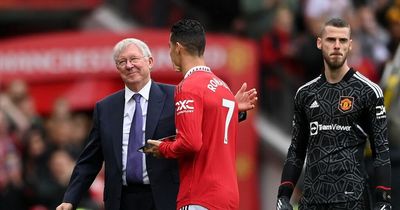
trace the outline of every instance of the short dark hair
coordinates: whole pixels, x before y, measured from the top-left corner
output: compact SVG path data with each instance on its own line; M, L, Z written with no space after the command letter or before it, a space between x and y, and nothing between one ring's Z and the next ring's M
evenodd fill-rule
M333 18L331 19L326 22L325 23L320 33L320 35L321 37L324 31L327 26L331 26L339 28L349 28L350 30L350 24L346 21L340 18ZM351 31L350 32L351 34Z
M192 55L201 56L204 54L205 46L206 44L205 31L201 23L195 20L188 19L184 19L177 22L172 26L171 31L170 41L174 43L178 42L185 47L188 52Z

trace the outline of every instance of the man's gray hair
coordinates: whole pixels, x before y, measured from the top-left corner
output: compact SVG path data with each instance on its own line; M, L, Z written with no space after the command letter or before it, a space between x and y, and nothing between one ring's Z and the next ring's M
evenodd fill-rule
M143 56L148 57L152 57L151 51L146 43L138 39L132 38L127 38L122 40L115 45L113 49L113 57L115 62L117 62L117 59L121 52L129 45L133 44L137 46L142 52Z

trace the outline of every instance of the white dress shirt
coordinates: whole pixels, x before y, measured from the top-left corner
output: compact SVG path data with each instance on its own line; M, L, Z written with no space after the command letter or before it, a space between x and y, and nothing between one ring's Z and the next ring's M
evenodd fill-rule
M122 177L123 185L127 185L126 178L126 173L127 155L129 138L130 128L136 106L136 104L132 96L137 93L138 93L142 96L140 99L140 104L142 109L143 125L143 136L142 140L144 145L145 139L145 129L149 96L150 89L151 85L151 79L139 92L134 92L125 86L125 104L124 109L123 128L122 151L122 173L123 171ZM141 154L143 155L143 184L149 184L149 180L146 168L146 160L145 154Z

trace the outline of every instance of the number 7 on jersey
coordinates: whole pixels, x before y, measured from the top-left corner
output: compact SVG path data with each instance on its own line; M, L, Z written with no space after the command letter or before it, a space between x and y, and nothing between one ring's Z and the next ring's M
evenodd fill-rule
M228 144L228 130L229 124L231 120L233 114L235 103L235 102L230 100L224 99L223 98L222 103L223 107L227 107L228 109L228 110L225 122L224 140L224 144Z

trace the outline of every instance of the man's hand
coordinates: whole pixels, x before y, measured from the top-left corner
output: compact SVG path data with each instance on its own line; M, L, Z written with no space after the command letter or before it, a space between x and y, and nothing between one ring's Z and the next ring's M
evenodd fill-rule
M374 208L374 210L390 210L392 209L391 202L391 189L390 187L386 187L380 186L378 187L377 187L375 192L376 198L376 202Z
M152 154L155 157L162 157L159 151L159 146L162 142L163 141L155 140L148 140L147 142L150 146L151 147L147 147L145 151L144 149L144 153L148 154Z
M255 88L251 89L248 91L246 91L247 87L247 83L243 83L241 87L238 91L235 96L235 98L238 104L238 107L239 111L246 111L255 108L255 104L258 98L257 97L257 92Z
M374 210L392 210L392 207L390 203L384 202L379 202L375 204Z
M55 209L58 210L73 210L73 205L70 203L62 203Z
M290 199L288 197L284 196L283 196L279 198L278 199L276 209L277 210L293 210L293 208L291 204L290 203Z

